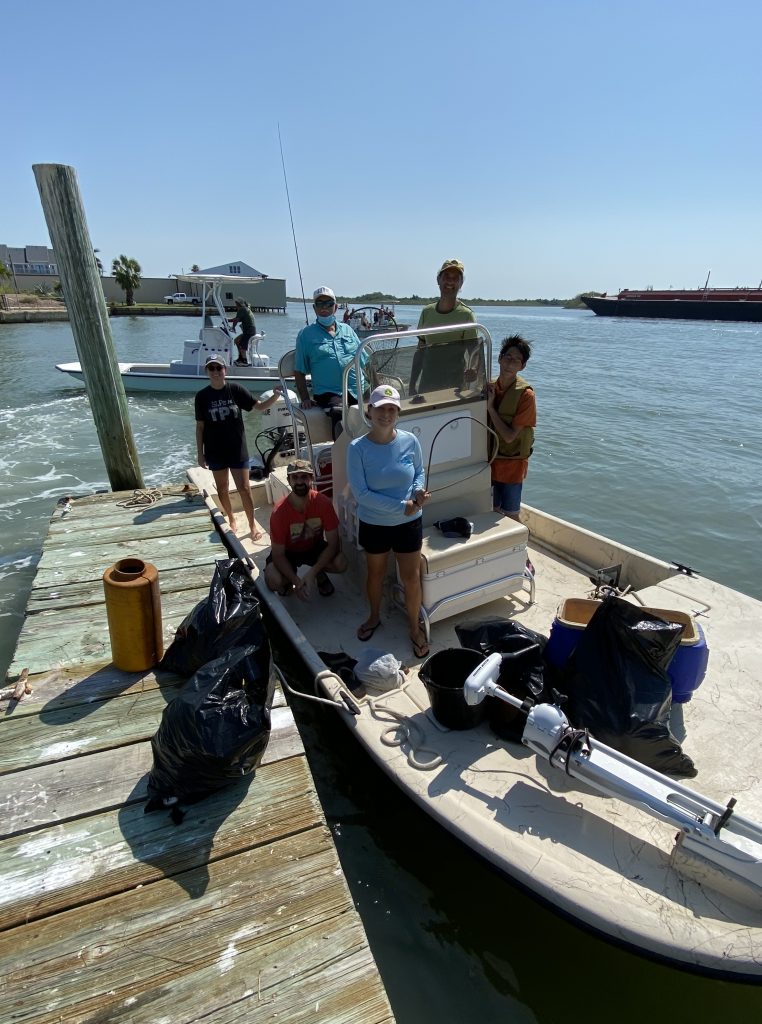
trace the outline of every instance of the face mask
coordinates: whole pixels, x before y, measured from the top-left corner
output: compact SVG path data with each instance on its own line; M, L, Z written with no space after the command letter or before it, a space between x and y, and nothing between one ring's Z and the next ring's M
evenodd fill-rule
M322 326L327 328L331 326L336 323L336 317L334 313L329 316L323 316L317 315L316 318L318 323Z

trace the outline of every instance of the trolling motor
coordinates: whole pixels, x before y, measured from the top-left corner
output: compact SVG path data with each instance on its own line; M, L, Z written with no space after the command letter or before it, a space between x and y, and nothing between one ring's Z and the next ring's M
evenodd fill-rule
M527 718L521 742L551 764L608 796L613 796L679 828L676 849L701 857L719 870L750 886L762 897L762 827L734 812L735 798L724 806L678 783L591 737L587 731L573 728L559 704L537 703L512 696L497 683L503 659L513 657L496 652L488 656L464 681L464 694L467 705L478 705L487 696L493 696L520 710Z

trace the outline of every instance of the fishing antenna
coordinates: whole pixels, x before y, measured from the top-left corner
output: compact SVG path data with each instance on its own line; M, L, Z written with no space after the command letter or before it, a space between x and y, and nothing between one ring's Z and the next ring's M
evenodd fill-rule
M300 264L291 205L281 138L280 127L278 122L278 133L281 159L291 225L294 244L301 291L305 314L305 323L308 324L309 320L306 301Z

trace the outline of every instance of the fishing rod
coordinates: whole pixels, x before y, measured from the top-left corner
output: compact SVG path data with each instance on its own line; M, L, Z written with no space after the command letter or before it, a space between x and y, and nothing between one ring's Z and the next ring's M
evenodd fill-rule
M308 324L309 320L301 270L298 251L288 185L280 130L279 122L278 125L278 133L281 159L291 225L294 244L301 291L305 314L305 323Z

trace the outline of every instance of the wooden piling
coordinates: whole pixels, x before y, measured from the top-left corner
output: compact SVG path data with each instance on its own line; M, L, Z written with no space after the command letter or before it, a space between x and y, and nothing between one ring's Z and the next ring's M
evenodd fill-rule
M56 254L62 288L66 301L75 342L111 487L114 491L144 488L142 473L129 419L127 401L119 369L105 301L74 168L56 164L35 164L33 168L53 248Z

